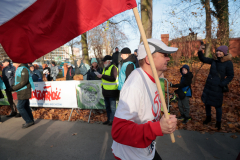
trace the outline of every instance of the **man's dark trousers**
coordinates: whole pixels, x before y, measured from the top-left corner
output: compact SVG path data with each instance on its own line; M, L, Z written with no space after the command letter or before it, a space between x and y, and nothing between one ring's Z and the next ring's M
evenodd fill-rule
M12 112L16 112L16 109L15 105L13 101L12 92L7 90L8 89L5 90L8 100L8 101L12 110Z
M27 123L35 122L34 121L32 113L30 106L30 104L29 99L24 99L26 100L18 100L17 108L22 117L26 122Z

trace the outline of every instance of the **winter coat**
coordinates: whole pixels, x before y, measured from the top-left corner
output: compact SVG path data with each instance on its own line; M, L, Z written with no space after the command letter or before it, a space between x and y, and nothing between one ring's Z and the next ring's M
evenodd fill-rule
M118 67L118 65L120 62L121 60L122 62L121 54L118 50L117 52L113 53L112 57L112 61L115 66Z
M122 87L125 81L126 81L128 77L131 73L136 67L135 64L136 62L135 55L131 54L129 57L124 60L123 59L123 64L120 71L119 76L119 85L118 89L121 90ZM129 64L127 62L133 62Z
M87 69L87 71L91 68L90 67L89 65L85 63L86 64L84 64ZM87 80L87 73L83 76L84 81L85 80Z
M232 55L230 54L227 55L222 58L217 58L215 54L214 53L213 58L205 58L201 50L200 52L199 50L198 55L199 59L204 63L211 64L210 72L209 73L203 92L202 97L202 101L206 104L204 105L208 105L216 107L220 107L222 106L223 96L223 90L222 92L223 87L227 85L233 79L234 75L232 59Z
M36 69L33 69L35 70L30 72L32 73L30 73L34 82L38 82L40 78L42 81L42 75L40 71Z
M139 68L139 62L136 55L134 54L133 54L136 60L135 64L136 68Z
M83 79L86 80L87 80L87 73L90 68L91 67L87 64L82 62L84 61L82 59L80 66L79 65L80 74L84 75L83 76Z
M0 76L0 93L1 91L1 90L6 89L6 87L4 83L1 78Z
M19 91L17 92L17 96L18 100L23 100L32 98L31 97L31 86L29 82L29 76L30 76L27 69L25 68L22 71L21 75L21 79L20 83L17 83L19 84L13 86L12 88L15 92L16 91L24 87L25 86L27 86L27 88ZM26 65L24 64L22 64L18 67L24 66L26 67Z
M101 67L97 67L97 68L95 71L92 67L88 70L87 75L87 80L101 80L101 78L98 78L96 74L93 72L99 72L97 73L102 74L103 70Z
M180 68L180 72L182 75L181 79L180 84L171 85L173 86L171 87L179 88L183 90L183 92L187 91L186 94L187 97L192 97L192 92L191 85L193 76L192 72L189 71L189 66L188 65L184 65ZM186 68L188 71L188 73L187 74L183 74L182 71L183 68Z
M112 66L111 74L110 76L104 75L102 75L102 79L104 79L108 81L112 82L116 81L116 78L118 75L117 67L115 65L113 68ZM102 93L104 97L108 97L109 98L113 97L114 98L118 98L119 96L119 90L105 90L102 86ZM105 70L109 70L107 69L114 63L111 63L107 68L106 66Z
M73 68L74 67L69 67L67 71L66 78L66 80L73 80L73 78L75 74Z
M51 77L57 77L57 76L59 72L59 70L57 66L52 66L51 69Z
M15 81L15 74L16 68L10 64L8 65L10 66L5 67L2 72L2 75L3 81L7 89L14 85Z

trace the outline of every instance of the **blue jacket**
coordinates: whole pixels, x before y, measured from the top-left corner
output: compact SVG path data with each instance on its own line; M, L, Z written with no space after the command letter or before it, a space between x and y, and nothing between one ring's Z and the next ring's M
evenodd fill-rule
M32 95L31 88L34 89L34 87L33 83L28 80L32 79L31 78L30 75L30 71L28 69L26 64L22 64L18 67L18 71L17 71L16 71L16 75L15 79L16 77L15 85L11 88L15 91L19 91L17 92L17 96L18 100L23 100L31 98L31 93ZM21 73L19 73L20 72L21 70ZM31 83L32 83L32 85L30 84ZM17 73L18 72L18 74Z
M213 58L205 58L201 50L200 52L199 50L198 55L199 59L204 63L206 63L211 65L210 70L203 92L202 96L202 100L205 105L208 105L216 107L220 107L222 106L223 96L222 88L231 82L234 76L234 72L233 67L232 58L231 54L227 54L229 55L222 57L224 58L217 58L214 53Z
M2 74L3 82L4 82L7 89L14 85L15 81L15 74L16 68L10 64L8 65L10 66L5 67L2 72Z
M189 71L189 66L188 65L184 65L180 68L180 72L182 75L181 79L180 84L171 85L173 86L171 87L181 88L183 91L184 93L186 90L186 96L188 97L192 97L192 93L191 86L193 76L192 72ZM182 71L183 68L186 68L188 71L188 73L187 74L183 74Z
M42 75L40 71L36 69L35 70L30 72L30 74L34 82L42 81ZM40 79L41 79L41 80L40 81Z
M6 87L4 83L0 77L0 90L6 89Z
M119 81L118 90L121 90L124 83L127 79L128 77L134 69L136 69L135 63L136 61L135 55L133 54L131 54L127 59L123 60L123 64L120 71L119 76Z

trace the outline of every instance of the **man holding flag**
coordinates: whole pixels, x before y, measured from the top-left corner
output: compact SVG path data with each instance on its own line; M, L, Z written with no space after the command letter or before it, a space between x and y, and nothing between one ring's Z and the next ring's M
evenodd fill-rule
M139 47L138 57L141 68L136 69L127 80L122 89L120 99L119 108L116 114L113 122L112 135L114 140L112 148L115 156L124 159L157 159L161 159L155 151L155 142L156 136L173 133L176 127L176 118L173 116L168 116L165 102L163 106L166 118L162 117L159 123L161 103L159 96L164 100L159 81L155 83L154 79L158 78L160 74L167 69L167 63L169 60L168 54L176 52L176 48L168 47L158 40L149 40L151 54L148 47L146 38L137 8L136 0L71 0L54 0L50 1L46 0L36 0L16 1L2 0L0 3L0 42L8 55L14 62L25 63L31 62L73 39L75 37L84 33L109 19L115 15L132 8L134 13L146 50L147 48L147 55L142 43ZM173 134L170 134L173 143L175 142ZM151 52L155 58L152 60ZM156 67L158 74L157 78ZM155 62L156 68L154 67Z
M161 160L161 158L155 150L155 140L157 136L163 136L163 134L169 134L175 132L177 121L175 115L170 115L170 119L166 119L164 115L160 120L161 107L161 103L153 75L148 57L142 42L138 49L138 57L140 68L135 69L128 78L121 89L119 104L114 118L112 129L113 144L112 145L112 151L116 159L122 159L155 160ZM176 52L178 48L169 47L159 40L155 39L148 39L148 42L150 49L157 71L158 77L167 69L167 64L170 59L169 54Z

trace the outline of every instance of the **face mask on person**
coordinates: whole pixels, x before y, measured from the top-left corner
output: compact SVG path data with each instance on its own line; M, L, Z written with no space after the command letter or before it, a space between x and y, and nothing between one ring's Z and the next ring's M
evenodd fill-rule
M109 62L105 63L107 64L104 63L104 66L105 68L109 66Z

